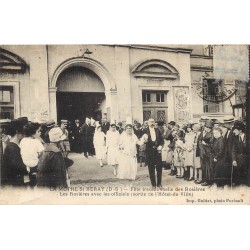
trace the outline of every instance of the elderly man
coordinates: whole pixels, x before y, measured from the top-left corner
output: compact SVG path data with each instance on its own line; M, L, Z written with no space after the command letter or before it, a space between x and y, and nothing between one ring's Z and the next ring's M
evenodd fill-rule
M84 124L82 126L80 132L82 135L83 147L84 155L87 159L89 157L87 156L92 156L92 148L91 146L93 142L92 129L91 124L91 120L87 117Z
M148 122L148 127L145 129L143 137L147 138L146 147L146 154L148 166L149 173L151 184L153 188L160 187L162 187L161 183L162 179L162 164L161 153L163 142L164 144L163 138L160 132L156 127L155 129L155 123L154 119L149 119ZM155 173L155 169L157 174L157 178L156 179Z
M110 123L106 121L108 120L106 119L108 118L104 117L103 116L101 125L102 129L102 133L103 132L106 134L110 127Z

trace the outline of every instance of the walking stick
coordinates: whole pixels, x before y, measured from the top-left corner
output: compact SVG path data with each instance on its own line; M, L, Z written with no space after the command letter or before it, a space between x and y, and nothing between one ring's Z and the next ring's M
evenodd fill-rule
M234 167L232 163L231 174L231 190L232 192L233 180L233 167Z

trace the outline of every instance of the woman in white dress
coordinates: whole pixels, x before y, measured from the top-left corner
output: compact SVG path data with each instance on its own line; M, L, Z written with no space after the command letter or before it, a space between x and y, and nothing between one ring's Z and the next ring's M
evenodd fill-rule
M97 126L94 136L93 141L94 146L96 155L96 159L100 161L99 162L100 167L103 167L103 159L105 159L106 152L105 139L105 135L103 131L102 133L102 128L99 124L99 126Z
M117 177L120 179L124 179L135 180L137 173L137 156L136 158L137 151L136 144L140 144L140 142L136 135L133 133L133 129L131 124L127 124L125 128L125 130L121 135L119 143L120 154L119 161L119 165Z
M111 130L107 131L106 138L107 158L108 165L114 166L113 167L114 176L115 175L117 175L118 162L119 144L120 133L116 130L116 125L113 123L111 123L110 125L110 129Z
M184 160L185 172L185 177L184 179L191 181L195 180L194 179L194 150L193 146L195 139L196 134L192 131L192 125L190 124L188 124L187 129L185 136L184 150L185 162ZM189 172L189 177L188 174L188 167L190 171Z

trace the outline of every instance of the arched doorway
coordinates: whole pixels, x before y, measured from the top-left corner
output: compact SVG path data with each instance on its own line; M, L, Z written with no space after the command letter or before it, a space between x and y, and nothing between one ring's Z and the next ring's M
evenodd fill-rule
M102 81L99 76L89 69L81 66L73 66L66 69L59 75L56 83L57 89L56 99L57 101L57 120L66 119L72 122L76 119L79 119L81 123L83 122L86 117L92 117L96 120L100 120L103 114L107 114L106 105L105 89Z
M51 79L49 88L50 110L50 118L55 119L53 120L58 120L57 99L57 94L59 99L60 98L58 93L63 91L58 91L58 80L61 74L65 71L70 68L75 68L80 67L84 71L89 70L88 73L91 72L92 75L100 79L104 88L104 93L102 88L101 93L105 95L106 114L109 120L113 116L115 120L117 116L117 109L114 104L116 101L116 96L117 92L116 90L116 86L113 79L107 69L100 63L94 59L77 57L78 58L71 58L65 61L57 67ZM89 92L86 92L86 95L90 95L92 86L90 83L89 88L90 86ZM81 92L84 92L83 86L88 86L81 83ZM71 93L68 90L64 92ZM102 109L102 113L105 113L104 111ZM97 83L99 81L96 79ZM68 88L70 85L68 83Z

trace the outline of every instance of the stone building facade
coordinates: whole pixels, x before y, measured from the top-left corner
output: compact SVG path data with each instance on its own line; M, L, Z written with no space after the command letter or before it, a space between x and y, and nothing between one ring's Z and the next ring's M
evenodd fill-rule
M248 79L248 46L215 46L193 45L0 45L0 97L1 119L6 118L12 119L21 116L26 116L31 120L45 121L50 118L57 120L64 119L73 120L77 118L83 120L88 115L98 119L104 115L113 120L125 121L127 116L141 122L151 117L158 121L168 122L173 119L179 123L185 123L190 120L197 121L201 115L206 115L212 118L221 118L227 115L232 115L236 104L245 102L246 95L244 88ZM239 84L243 86L240 91L235 91ZM225 95L220 97L221 92Z

